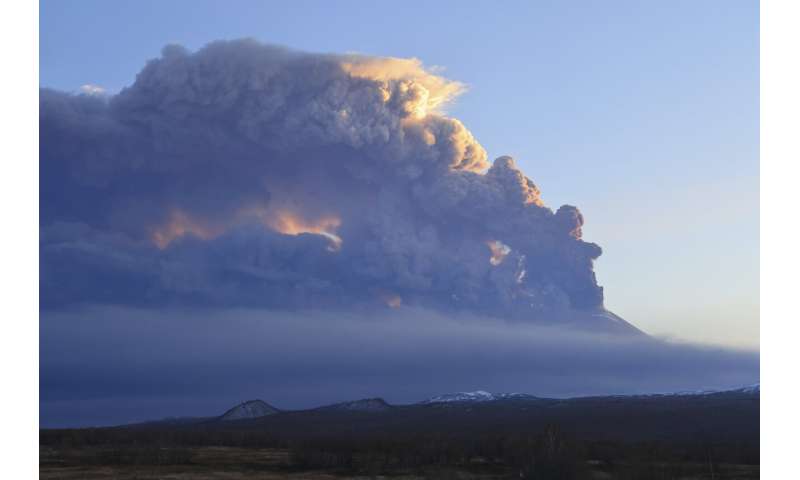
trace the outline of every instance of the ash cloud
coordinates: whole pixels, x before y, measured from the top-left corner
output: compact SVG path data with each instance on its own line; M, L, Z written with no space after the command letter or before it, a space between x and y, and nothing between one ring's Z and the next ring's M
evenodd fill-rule
M160 57L148 62L131 85L115 95L71 94L44 89L40 93L40 206L41 302L46 310L96 302L134 306L179 305L281 309L398 307L408 306L530 321L553 321L618 325L603 308L603 291L594 277L593 262L601 253L600 247L581 239L582 214L572 205L553 210L544 205L538 188L507 156L490 163L484 150L462 123L442 111L465 87L428 71L418 60L302 53L246 40L213 43L194 53L177 46L165 47ZM507 250L498 261L491 246L501 244Z
M482 389L497 392L520 392L553 397L590 395L649 393L731 388L759 382L759 353L660 341L646 336L625 336L522 323L501 323L470 314L448 315L404 306L381 314L307 311L290 313L271 310L162 308L158 310L98 306L42 312L40 369L41 421L43 427L114 424L174 416L216 415L245 399L261 398L283 409L309 408L340 401L380 396L392 403L413 403L441 393Z

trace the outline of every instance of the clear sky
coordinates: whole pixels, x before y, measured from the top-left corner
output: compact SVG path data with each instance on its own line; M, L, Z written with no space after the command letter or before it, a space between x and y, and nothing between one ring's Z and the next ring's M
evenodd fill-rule
M493 157L510 154L541 189L544 201L554 209L563 204L577 205L585 216L584 238L604 247L595 268L609 308L649 333L697 341L757 348L759 327L759 96L758 1L586 2L325 2L211 1L65 2L44 0L41 5L40 42L40 85L70 91L90 83L115 91L132 83L136 73L168 43L178 43L194 50L213 40L247 37L309 51L362 53L385 56L414 57L443 68L445 76L465 83L469 90L448 111L468 127Z

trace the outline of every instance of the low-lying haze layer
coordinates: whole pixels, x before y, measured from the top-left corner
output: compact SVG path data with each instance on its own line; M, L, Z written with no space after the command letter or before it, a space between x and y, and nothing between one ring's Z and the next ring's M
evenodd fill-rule
M158 311L112 307L94 307L68 312L45 311L42 316L41 357L41 420L43 425L83 425L120 423L180 415L216 415L246 399L260 398L281 409L308 408L335 402L380 396L392 403L415 402L445 392L483 390L498 392L521 392L544 396L667 392L736 387L758 382L758 353L664 342L644 336L621 336L519 323L504 323L469 315L452 316L406 307L374 315L363 313L340 314L329 312L282 313L259 310L209 310L163 309Z

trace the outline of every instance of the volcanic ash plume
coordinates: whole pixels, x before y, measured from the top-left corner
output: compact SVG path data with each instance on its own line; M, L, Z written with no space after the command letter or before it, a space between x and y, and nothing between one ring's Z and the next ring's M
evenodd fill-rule
M578 317L603 324L603 291L594 278L593 263L602 249L581 239L582 216L575 206L561 206L555 213L543 204L538 187L506 156L489 163L486 152L459 120L446 116L441 110L465 88L426 69L418 60L300 53L251 41L215 42L192 54L179 46L164 47L161 57L148 62L131 86L114 95L87 93L75 95L44 89L40 93L42 303L49 308L84 302L142 305L178 304L291 308L397 308L411 306L529 321L569 321Z

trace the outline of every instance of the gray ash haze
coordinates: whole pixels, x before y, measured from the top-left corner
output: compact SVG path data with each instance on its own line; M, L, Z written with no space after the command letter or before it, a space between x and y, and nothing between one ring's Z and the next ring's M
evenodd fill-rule
M281 407L306 406L368 395L406 402L453 389L488 389L558 395L726 386L758 381L757 354L670 345L651 339L603 308L604 293L592 267L602 248L582 239L583 216L575 206L547 207L537 186L506 155L493 160L462 123L442 110L465 89L412 59L303 53L246 40L213 43L194 53L177 46L165 46L160 57L147 63L130 86L111 96L94 87L77 94L40 90L40 259L42 424L113 423L157 415L208 414L255 395ZM182 404L197 411L165 411Z

